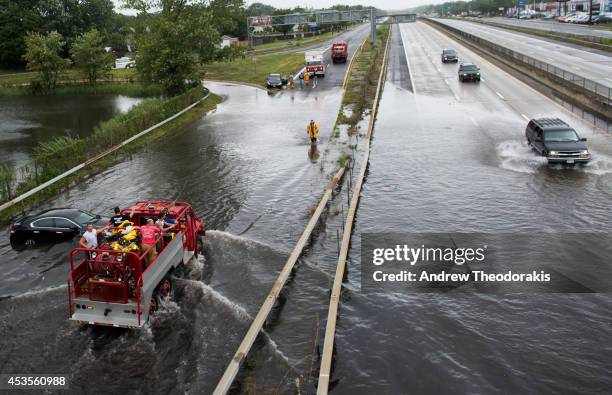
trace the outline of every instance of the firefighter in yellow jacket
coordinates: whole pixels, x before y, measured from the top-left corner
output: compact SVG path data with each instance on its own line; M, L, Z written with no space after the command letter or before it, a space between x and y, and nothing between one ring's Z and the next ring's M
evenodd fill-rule
M318 138L319 128L318 124L313 120L309 120L311 121L307 124L307 132L309 135L311 142L311 143L315 144L316 143Z

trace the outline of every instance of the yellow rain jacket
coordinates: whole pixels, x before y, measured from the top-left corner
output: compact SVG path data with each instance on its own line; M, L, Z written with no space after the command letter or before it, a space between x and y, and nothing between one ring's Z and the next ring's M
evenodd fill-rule
M307 125L307 131L311 139L316 139L318 138L319 128L318 124L315 122L311 125L310 121Z

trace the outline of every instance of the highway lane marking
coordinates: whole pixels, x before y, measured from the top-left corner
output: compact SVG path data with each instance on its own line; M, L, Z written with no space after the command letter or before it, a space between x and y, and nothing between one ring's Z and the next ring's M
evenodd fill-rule
M527 121L530 121L529 116L528 118L525 114L521 113L520 115Z
M406 42L404 32L401 28L398 27L400 31L400 37L402 41L402 44L406 58L409 74L413 93L416 95L415 83L412 71L412 66L411 66L407 50Z
M503 100L505 100L504 96L500 93L496 91L494 92Z
M557 108L583 123L590 126L594 129L603 130L594 123L582 118L555 101L516 77L497 66L482 56L477 54L460 41L450 36L446 35L434 28L430 27L431 30L444 40L456 43L462 46L468 52L475 54L492 68L501 72L517 82L518 84L527 88L550 103ZM513 109L514 105L509 104Z

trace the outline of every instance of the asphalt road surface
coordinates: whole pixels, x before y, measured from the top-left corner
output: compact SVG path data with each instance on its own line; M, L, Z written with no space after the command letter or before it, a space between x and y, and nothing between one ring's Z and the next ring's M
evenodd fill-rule
M502 390L509 393L596 393L612 386L609 370L612 361L606 340L611 336L612 299L609 294L492 294L448 293L415 294L408 290L391 292L382 283L378 291L363 292L360 266L361 242L364 233L482 232L503 235L509 240L518 234L577 232L611 232L612 216L609 207L612 196L612 137L572 116L556 104L427 24L419 22L395 27L388 75L373 136L369 170L361 199L351 248L348 278L338 320L333 394L411 393L420 394L492 393ZM524 132L529 117L560 116L587 138L596 158L589 167L570 169L551 167L532 153L525 143ZM482 83L459 83L456 64L441 64L441 48L456 48L461 59L481 66ZM585 240L584 254L597 250Z
M484 20L496 23L535 29L564 33L580 35L600 37L605 38L612 38L612 31L599 28L595 24L592 28L584 25L567 23L563 23L556 21L552 21L536 19L527 20L523 19L509 18L496 17L494 18L485 18Z
M502 29L465 21L444 19L436 19L440 22L491 41L515 51L553 65L608 87L612 87L612 56L602 53L596 53L585 50L578 49L574 46L569 46L559 43L547 41L526 35Z
M269 93L262 89L213 82L207 87L226 98L216 111L181 128L170 137L154 143L98 175L46 202L45 207L76 207L107 215L116 204L123 207L141 199L185 200L207 222L206 258L192 263L175 281L175 299L162 308L144 330L135 332L76 326L67 320L67 292L68 254L77 241L51 245L40 245L29 249L13 248L8 239L8 229L0 229L0 264L4 272L0 280L0 333L13 335L0 337L0 362L3 372L35 372L69 374L70 394L155 393L211 393L300 235L331 174L338 170L337 158L351 140L345 135L331 139L342 96L340 85L348 65L331 65L317 87ZM286 317L279 307L265 335L253 350L253 361L264 361L242 371L238 384L244 388L261 387L263 393L294 387L294 380L310 365L305 357L312 351L311 340L316 330L316 313L325 314L329 275L322 267L332 270L336 253L336 229L340 228L343 196L331 204L324 223L334 227L328 236L323 227L316 230L311 247L300 260L299 276L288 285L292 315ZM321 127L319 144L311 146L305 125L313 117ZM368 31L362 28L352 32L350 49L352 55Z

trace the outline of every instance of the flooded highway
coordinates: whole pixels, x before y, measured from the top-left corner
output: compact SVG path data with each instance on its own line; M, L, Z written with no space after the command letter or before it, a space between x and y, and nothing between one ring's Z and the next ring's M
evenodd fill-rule
M480 232L511 235L544 232L611 232L612 214L609 209L612 196L612 137L589 127L542 96L426 24L405 24L394 30L389 73L376 126L368 174L357 217L346 296L342 304L336 338L335 394L406 393L579 393L605 392L612 384L609 369L612 363L608 340L612 337L612 297L608 294L493 295L489 294L423 294L384 292L361 294L359 273L360 234L378 232ZM587 137L597 158L585 169L566 169L551 167L534 156L525 144L524 131L527 122L523 115L529 118L540 116L560 116ZM463 61L479 64L484 80L479 84L457 82L456 65L440 63L441 48L455 48ZM409 66L411 73L396 69ZM415 89L405 77L412 76Z
M84 137L92 133L95 126L102 121L107 120L118 114L126 112L143 99L117 95L89 95L24 96L8 97L0 98L0 156L3 162L12 166L17 167L28 162L31 157L33 149L41 142L57 137L67 135Z
M179 131L173 137L157 143L48 203L49 207L76 206L106 215L114 205L124 206L139 199L152 198L185 200L191 202L199 215L207 221L208 234L206 259L177 281L176 303L165 307L147 331L131 333L79 328L66 321L66 281L70 243L17 251L10 246L4 228L0 248L0 258L4 272L0 285L0 318L3 333L21 332L18 338L4 337L0 342L3 371L40 371L54 365L54 371L72 373L74 392L115 393L118 389L135 391L145 377L155 393L181 392L206 393L211 391L287 256L321 194L330 174L337 169L336 159L344 146L341 139L329 141L341 98L341 91L333 87L270 95L262 89L211 83L208 88L226 98L214 113ZM311 116L321 124L321 141L313 153L304 127ZM284 370L288 366L284 356L271 339L265 347ZM311 269L306 264L303 271L321 280L325 278L316 267ZM117 366L117 357L124 361Z
M336 340L337 355L331 391L338 394L496 392L603 392L612 385L609 373L611 349L608 343L593 340L611 338L612 299L608 294L494 295L458 295L385 293L361 294L359 269L360 235L366 232L474 232L497 233L552 232L609 232L612 217L609 206L612 195L612 137L578 120L547 99L427 25L418 23L394 26L387 79L374 134L369 169L357 215L345 293L341 303ZM0 240L0 333L16 335L0 338L0 371L70 374L70 393L211 393L298 238L330 175L335 172L339 155L352 148L360 159L361 137L330 138L342 97L339 87L346 65L337 65L317 89L269 94L261 89L214 82L206 86L226 99L217 110L48 202L47 207L74 206L107 216L114 205L125 206L139 199L158 198L190 202L207 227L206 254L177 276L175 299L165 304L143 331L132 332L75 326L67 321L67 277L69 243L18 250L12 248L3 228ZM237 380L236 393L294 393L297 386L307 393L313 392L317 333L322 334L347 203L346 184L333 200L271 318ZM595 160L588 167L571 169L550 167L530 152L524 140L525 119L543 115L562 117L588 139ZM461 58L479 64L484 78L480 84L459 84L455 65L440 65L440 51L448 46L457 49ZM308 141L304 126L312 117L321 125L320 144L313 150ZM356 43L368 33L362 29Z

